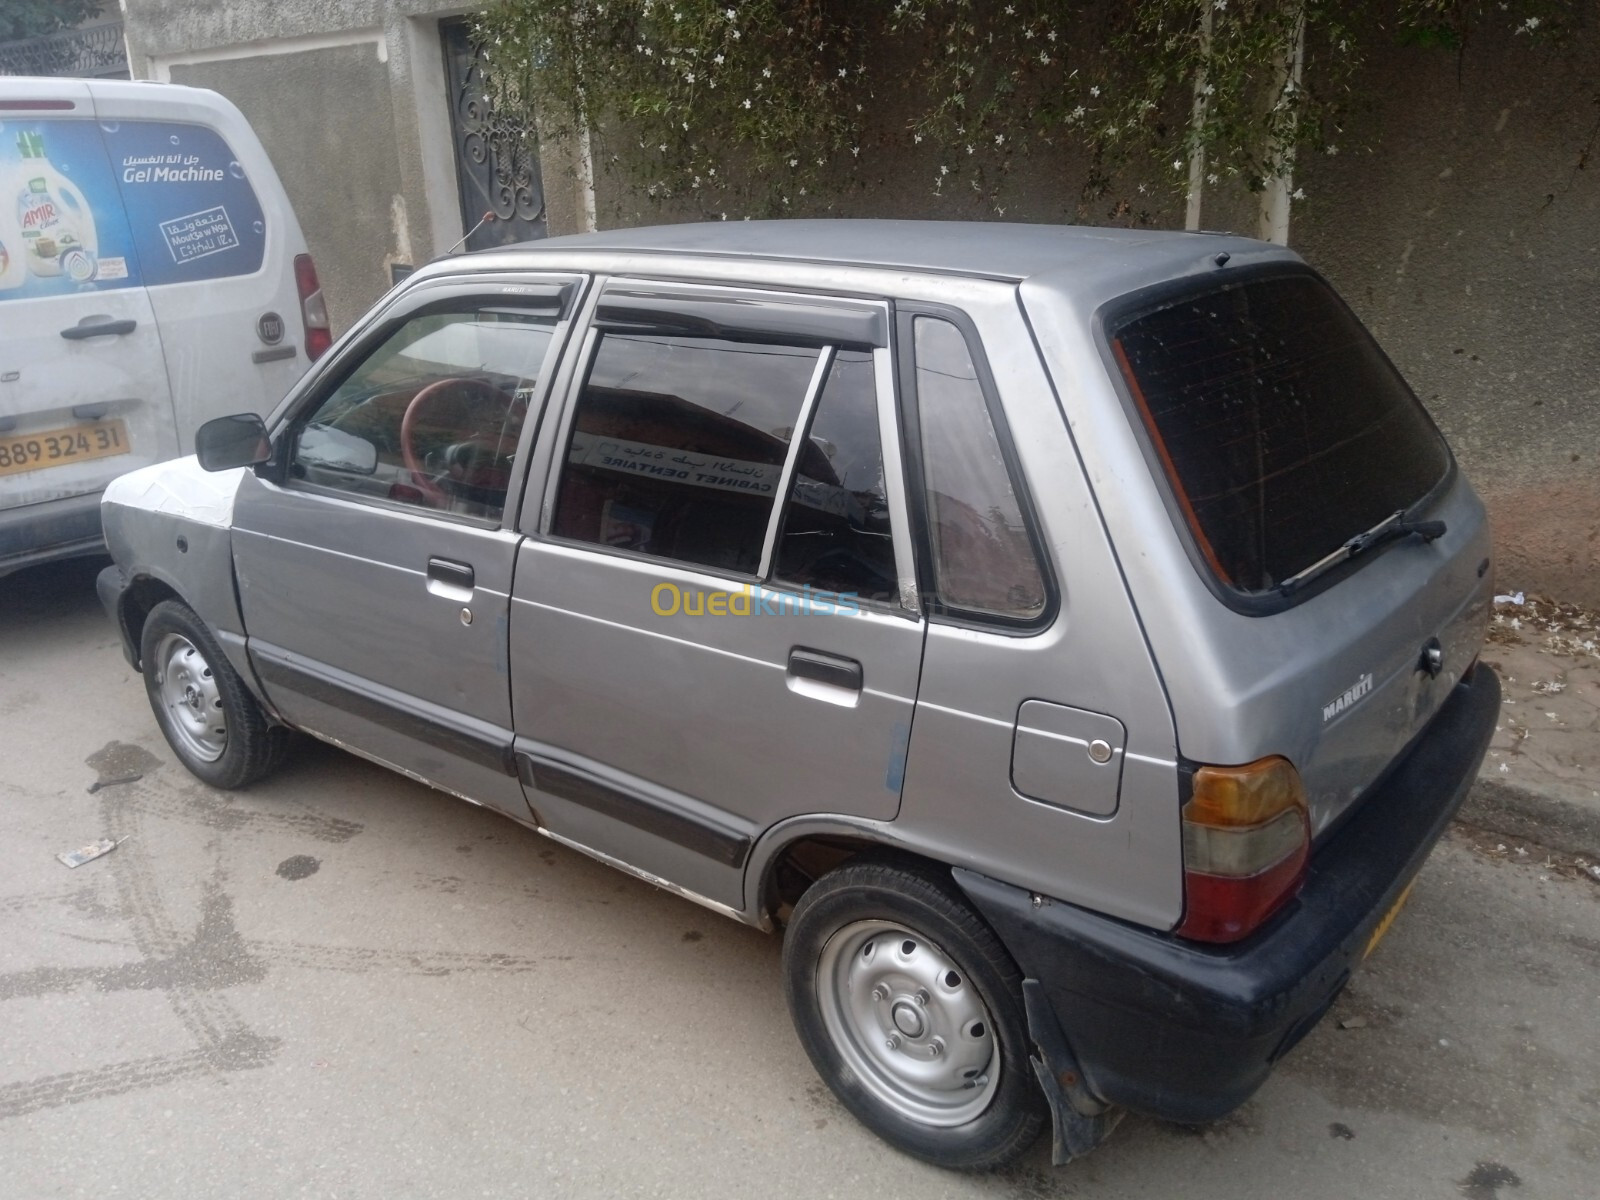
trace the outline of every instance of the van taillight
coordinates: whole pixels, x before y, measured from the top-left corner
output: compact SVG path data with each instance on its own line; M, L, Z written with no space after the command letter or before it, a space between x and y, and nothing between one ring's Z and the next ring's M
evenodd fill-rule
M293 265L305 332L305 345L308 358L315 363L330 347L333 340L327 310L312 257L308 253L295 256Z
M1311 840L1309 814L1301 779L1292 764L1282 757L1269 757L1241 767L1200 767L1193 776L1192 795L1182 809L1182 823L1186 908L1178 936L1208 942L1233 942L1248 936L1298 892L1305 878Z

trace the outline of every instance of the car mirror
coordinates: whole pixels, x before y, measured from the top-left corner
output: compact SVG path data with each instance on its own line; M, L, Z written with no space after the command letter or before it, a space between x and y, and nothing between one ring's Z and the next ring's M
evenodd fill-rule
M354 474L371 475L375 473L378 465L378 449L374 442L331 426L314 424L304 428L298 438L295 451L295 463L300 466L310 466Z
M253 412L212 419L200 426L195 435L195 453L200 465L207 471L219 471L266 462L272 456L272 446L262 418Z

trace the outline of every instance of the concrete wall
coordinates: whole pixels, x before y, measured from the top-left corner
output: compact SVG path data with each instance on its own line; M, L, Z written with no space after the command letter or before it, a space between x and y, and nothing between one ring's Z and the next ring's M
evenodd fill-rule
M211 0L124 0L125 20L133 75L215 88L234 101L252 122L279 170L319 268L336 330L342 330L387 288L391 262L422 263L447 250L463 233L456 188L438 21L472 6L428 0L280 0L219 4Z

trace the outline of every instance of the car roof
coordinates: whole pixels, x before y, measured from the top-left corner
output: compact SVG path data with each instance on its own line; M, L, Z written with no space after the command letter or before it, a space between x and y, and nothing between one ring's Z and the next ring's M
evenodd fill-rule
M500 248L499 253L519 251L582 251L752 258L937 272L1019 281L1043 274L1087 268L1097 275L1120 262L1145 271L1159 259L1189 262L1203 252L1218 253L1227 241L1258 249L1264 244L1223 235L1081 226L961 221L831 219L827 220L727 221L626 228L549 238Z

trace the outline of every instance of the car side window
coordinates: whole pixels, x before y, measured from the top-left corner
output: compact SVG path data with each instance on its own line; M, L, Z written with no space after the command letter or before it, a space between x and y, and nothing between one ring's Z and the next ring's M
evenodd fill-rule
M610 330L600 333L578 402L550 526L556 536L749 575L759 570L768 523L779 490L786 456L821 350L763 340Z
M502 513L518 441L555 326L553 314L487 307L463 311L430 312L408 320L351 371L297 428L289 464L289 477L363 499L387 501L468 518L498 520Z
M842 348L834 354L796 470L787 501L773 569L774 581L881 602L897 602L899 593L878 415L878 397L872 353Z
M1044 578L971 354L961 330L949 320L919 315L914 320L915 374L923 475L937 601L943 607L979 617L1015 622L1034 620L1043 614L1047 601Z

